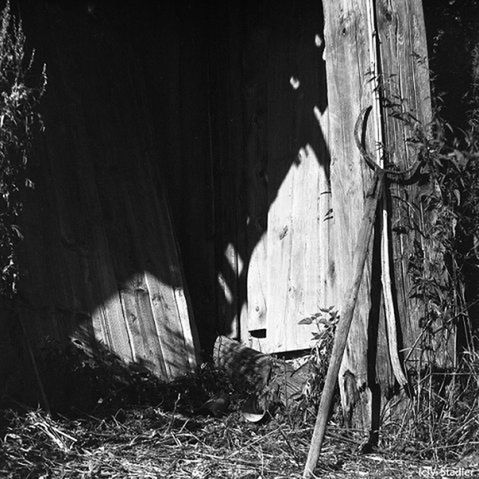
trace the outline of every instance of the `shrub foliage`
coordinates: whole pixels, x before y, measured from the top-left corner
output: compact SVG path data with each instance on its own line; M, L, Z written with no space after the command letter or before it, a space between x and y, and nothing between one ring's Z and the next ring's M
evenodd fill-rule
M22 237L19 220L22 209L22 197L25 189L34 187L32 181L28 178L27 165L31 150L35 130L41 126L41 119L37 110L37 106L46 86L46 75L44 66L40 81L32 72L34 53L26 54L26 39L21 23L12 14L8 1L1 15L0 38L0 267L1 271L0 294L9 297L14 296L19 278L17 254L17 246Z

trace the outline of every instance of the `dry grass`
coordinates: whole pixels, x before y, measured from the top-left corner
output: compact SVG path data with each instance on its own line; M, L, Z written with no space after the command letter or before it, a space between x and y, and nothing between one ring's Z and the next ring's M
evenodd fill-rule
M383 422L382 446L391 451L397 451L401 453L410 452L420 459L424 458L452 463L460 462L465 457L475 456L475 461L479 464L479 454L475 454L479 447L479 352L470 352L465 354L459 368L454 371L424 371L415 378L415 396L409 401L404 401L402 408L403 414L394 414L394 418ZM391 409L395 412L396 405L392 404Z
M113 362L108 364L109 376L97 368L82 368L80 373L89 377L80 382L81 376L72 376L82 387L100 382L104 387L97 386L95 399L87 403L96 405L88 410L66 409L51 416L41 410L0 409L0 478L121 478L272 479L301 478L311 438L318 394L302 399L287 411L277 407L263 423L249 423L241 414L241 405L245 398L244 386L240 390L214 369L202 368L195 374L169 385L159 383L137 371L122 370ZM452 374L430 372L418 378L420 393L411 401L403 402L403 413L393 415L394 419L384 419L379 444L373 454L360 453L365 440L363 432L342 428L337 411L331 419L316 474L320 478L381 478L448 477L441 473L441 467L447 467L456 475L464 468L462 477L479 477L479 456L475 451L479 449L479 356L471 355L461 369ZM220 417L200 415L202 402L219 395L227 395L231 401L229 409ZM77 404L85 404L79 390L74 390L79 397ZM112 371L121 379L106 381L113 376Z
M287 421L274 419L262 425L247 424L238 411L222 418L189 417L173 412L167 413L158 408L148 407L119 412L108 419L91 418L78 420L59 418L53 419L41 411L31 411L22 415L11 412L4 412L4 432L0 445L3 458L0 469L0 477L11 478L237 478L247 479L270 478L300 478L312 431L310 426L293 428ZM393 478L418 477L419 467L429 464L390 454L361 455L358 451L359 443L351 433L343 437L344 431L333 426L322 453L322 461L317 470L317 476L324 478L388 477Z

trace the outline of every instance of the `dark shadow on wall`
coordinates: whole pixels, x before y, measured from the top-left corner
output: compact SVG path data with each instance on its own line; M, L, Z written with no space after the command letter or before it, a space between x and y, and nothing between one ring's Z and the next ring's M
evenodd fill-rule
M232 303L226 304L224 288L216 282L217 315L216 332L232 335L238 327L232 318L239 318L246 299L247 275L252 254L268 227L268 213L288 172L299 163L298 156L300 149L310 145L325 168L329 169L329 156L321 130L313 112L314 106L323 114L327 106L325 65L322 59L322 46L315 37L322 38L323 16L320 2L296 2L244 1L219 3L217 8L210 11L209 69L212 155L215 198L215 248L216 270L224 278L229 291L233 292ZM241 271L225 258L231 245L240 259Z
M329 159L322 133L312 110L315 106L323 113L327 107L324 61L314 37L323 33L321 1L248 1L212 2L207 9L196 2L77 1L73 2L17 0L14 6L20 12L29 43L36 48L37 67L44 61L48 69L48 87L42 108L46 130L31 166L36 188L30 193L24 219L25 307L30 310L29 335L35 344L48 335L62 341L78 328L91 328L91 312L118 295L119 288L135 287L137 277L147 270L162 283L179 286L160 266L166 255L157 218L165 197L169 206L202 347L207 356L218 333L238 333L235 321L246 299L246 275L251 254L267 227L268 210L289 170L297 160L299 149L309 144L327 167ZM224 255L231 246L243 263L242 273L234 270ZM102 282L91 274L102 269L103 261L114 273L114 279ZM228 302L217 281L220 273L233 296ZM302 84L296 91L292 85L297 78Z

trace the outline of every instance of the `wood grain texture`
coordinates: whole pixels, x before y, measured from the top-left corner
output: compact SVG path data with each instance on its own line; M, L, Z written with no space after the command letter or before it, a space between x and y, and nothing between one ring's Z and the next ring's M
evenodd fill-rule
M337 296L340 300L352 253L352 239L357 229L357 220L363 207L363 183L371 174L363 165L352 143L352 125L361 107L371 104L371 92L369 64L372 33L367 24L367 1L325 2L326 44L330 130L329 145L332 158L331 175L336 245L335 263L338 281ZM382 122L386 160L404 171L417 159L418 150L408 142L416 125L415 118L426 128L431 118L429 79L424 22L421 2L409 1L374 1L378 44L376 45L385 100ZM353 378L360 395L359 404L353 404L353 423L377 427L380 403L390 395L394 387L384 321L384 307L378 275L382 273L375 259L367 268L358 302L360 309L356 312L340 374L340 386L343 405L350 405L345 377ZM414 184L391 184L388 189L388 207L391 212L389 227L392 241L393 275L399 344L399 349L409 351L420 333L419 324L425 313L424 299L413 298L414 288L409 271L412 258L418 253L426 255L423 265L441 282L444 275L441 251L430 241L426 239L433 223L421 206L421 186ZM375 152L374 134L369 126L379 120L373 117L368 120L368 130L365 135L369 151ZM409 124L393 116L398 113L413 115ZM443 351L438 353L447 358L450 341L442 342Z
M266 274L267 262L267 236L263 235L254 249L251 255L247 275L247 319L242 323L246 332L253 333L262 330L266 330L267 326L267 285L268 283Z
M353 260L352 273L346 292L344 303L341 311L341 315L336 328L333 347L319 407L303 477L308 478L312 476L317 463L326 431L326 427L330 414L339 371L343 360L343 355L348 339L349 332L357 304L359 290L361 285L369 249L373 244L372 239L378 204L382 197L384 189L384 173L376 174L365 201L365 210L361 221ZM352 398L348 392L347 397L349 402ZM353 391L357 388L353 383Z
M243 73L244 143L244 175L243 184L245 199L245 210L243 227L246 233L247 253L249 260L245 273L247 286L246 307L242 310L241 325L241 339L250 342L250 335L259 336L266 334L267 294L267 251L268 197L268 146L267 138L268 124L267 117L268 105L267 98L269 45L272 29L266 20L266 11L262 14L250 7L245 14L245 31L243 35ZM255 342L264 342L264 338L256 337ZM263 348L258 343L256 347Z
M385 112L385 138L389 160L401 169L405 169L415 162L419 152L417 146L407 140L414 135L414 129L418 124L427 131L432 118L426 38L422 2L382 0L377 5L377 19L381 34L381 55L385 97L391 100L391 105ZM426 181L409 185L391 185L391 212L392 250L395 273L394 280L397 293L397 303L403 343L412 367L421 358L426 361L433 360L445 368L453 364L453 337L439 336L433 339L434 357L426 357L419 349L410 353L409 347L413 345L421 333L421 324L426 316L427 304L413 293L415 286L409 273L411 261L415 257L422 262L425 276L435 281L439 287L447 287L447 272L442 249L432 236L437 218L423 207L424 193L432 188ZM412 114L412 118L408 123L393 117L393 113ZM432 328L440 329L441 325L439 320Z
M327 305L325 276L321 268L327 257L329 221L325 221L329 187L329 158L324 143L324 136L315 117L315 108L324 111L324 102L320 99L325 93L321 51L315 43L315 34L321 33L321 11L311 1L304 4L284 2L274 8L266 5L250 11L245 36L245 78L247 181L245 185L248 200L249 250L247 330L242 330L242 338L247 341L252 337L247 334L263 331L265 338L254 338L251 344L265 352L293 351L308 348L311 344L311 328L297 325L302 318Z
M334 243L334 268L336 276L336 304L341 310L343 300L351 275L351 270L360 224L364 209L364 198L366 186L371 180L371 173L362 160L353 140L354 123L361 109L371 102L371 92L368 86L369 54L369 46L366 16L366 6L364 1L341 0L337 2L323 2L325 17L325 49L328 91L329 125L328 144L331 157L331 183L333 218L332 235ZM357 302L339 377L340 392L344 403L347 393L342 379L347 371L355 378L357 389L361 391L360 402L356 408L355 424L367 427L370 422L370 394L366 387L368 378L368 323L371 306L370 286L371 282L371 256L366 262Z
M185 289L184 275L169 210L163 177L158 169L158 146L155 142L143 70L132 45L119 34L122 16L113 16L107 27L73 5L35 4L26 23L37 47L38 55L49 65L49 88L43 106L43 116L46 128L44 149L39 151L38 173L40 189L34 193L28 211L25 257L30 270L22 287L32 311L29 331L39 347L48 335L62 341L72 338L88 342L85 346L109 349L127 363L141 363L162 379L172 379L196 367L199 348L189 296Z
M319 232L325 224L320 205L321 195L319 189L324 173L312 148L308 146L300 152L297 165L292 166L280 188L277 197L270 207L268 228L267 261L269 274L268 279L267 335L269 352L276 351L288 351L308 348L311 344L311 328L297 325L300 320L325 306L326 297L320 295L326 272L320 269L321 263L327 253L327 244L320 244L320 238L326 236Z

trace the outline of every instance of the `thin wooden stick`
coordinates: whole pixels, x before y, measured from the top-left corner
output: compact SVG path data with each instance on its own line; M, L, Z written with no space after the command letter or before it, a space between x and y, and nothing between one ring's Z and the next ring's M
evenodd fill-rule
M384 181L384 172L377 170L372 187L366 198L365 211L358 236L356 252L354 259L352 282L346 296L346 300L336 330L332 353L317 415L310 448L303 475L305 479L313 477L313 471L316 466L325 434L326 428L334 394L335 387L347 340L355 308L374 225L378 203L383 191Z

